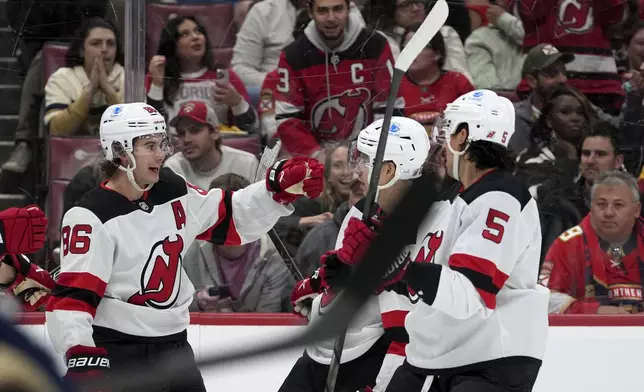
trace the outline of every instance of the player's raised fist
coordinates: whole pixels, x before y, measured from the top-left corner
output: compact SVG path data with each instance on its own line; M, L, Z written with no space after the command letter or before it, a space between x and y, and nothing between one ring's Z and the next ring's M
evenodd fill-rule
M318 197L323 190L324 184L323 176L324 172L324 167L318 160L308 157L297 157L277 162L267 170L266 179L266 186L269 191L274 192L273 199L282 204L289 204L299 197L304 196L313 199Z
M0 256L6 253L13 254L26 254L33 253L40 249L44 246L47 223L47 218L41 209L36 205L31 205L23 208L17 208L13 207L0 212Z

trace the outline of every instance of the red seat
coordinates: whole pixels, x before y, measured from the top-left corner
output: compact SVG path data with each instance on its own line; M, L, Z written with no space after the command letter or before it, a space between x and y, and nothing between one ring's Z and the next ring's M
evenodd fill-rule
M68 45L54 42L47 42L42 49L43 79L43 87L51 75L59 68L65 66L65 59L68 49Z
M48 152L49 156L48 169L48 178L50 182L56 180L65 180L69 181L74 177L78 170L95 159L102 153L100 141L96 138L49 137L48 144Z
M62 223L63 209L64 191L69 183L69 181L61 180L53 180L50 185L46 210L48 219L47 239L50 244L54 244L60 241L61 223Z
M213 48L232 48L235 41L235 29L231 27L233 23L233 13L234 9L232 1L231 3L195 5L167 4L152 3L147 5L146 12L146 30L147 32L146 49L148 61L157 50L161 33L169 19L175 16L194 16L206 28L211 44Z
M260 140L258 136L252 135L250 136L231 136L222 138L222 142L224 145L251 153L257 156L261 153Z

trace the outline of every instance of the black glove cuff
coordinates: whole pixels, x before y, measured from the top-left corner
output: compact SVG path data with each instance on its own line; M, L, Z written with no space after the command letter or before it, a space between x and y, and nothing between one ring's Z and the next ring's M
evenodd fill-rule
M277 193L282 191L279 185L278 175L283 167L287 160L281 160L272 165L268 170L266 178L267 186L270 190Z

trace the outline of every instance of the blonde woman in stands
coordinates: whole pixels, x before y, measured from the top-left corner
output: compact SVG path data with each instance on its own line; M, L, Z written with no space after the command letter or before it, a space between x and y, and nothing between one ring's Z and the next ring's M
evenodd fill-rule
M256 133L259 123L256 111L250 104L250 98L244 85L234 71L215 63L212 52L212 46L205 27L193 16L179 16L170 20L162 30L157 53L150 61L148 75L146 79L147 102L165 115L167 122L176 117L182 104L189 101L203 101L214 109L222 133Z
M98 128L101 116L108 106L123 102L124 83L123 54L116 27L102 18L92 18L85 21L77 31L65 59L65 65L52 74L45 85L45 113L44 122L51 136L98 136Z

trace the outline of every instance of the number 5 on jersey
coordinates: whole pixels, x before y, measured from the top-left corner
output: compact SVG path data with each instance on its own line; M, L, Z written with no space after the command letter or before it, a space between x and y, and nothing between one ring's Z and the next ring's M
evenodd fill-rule
M510 217L506 214L502 212L495 209L490 209L487 216L486 221L486 229L482 232L482 237L497 244L501 242L503 237L505 228L503 224L508 222Z
M92 226L85 224L80 224L72 227L68 226L62 227L62 233L61 244L63 256L67 256L69 253L79 255L85 254L89 251L91 240L89 236L92 232Z

